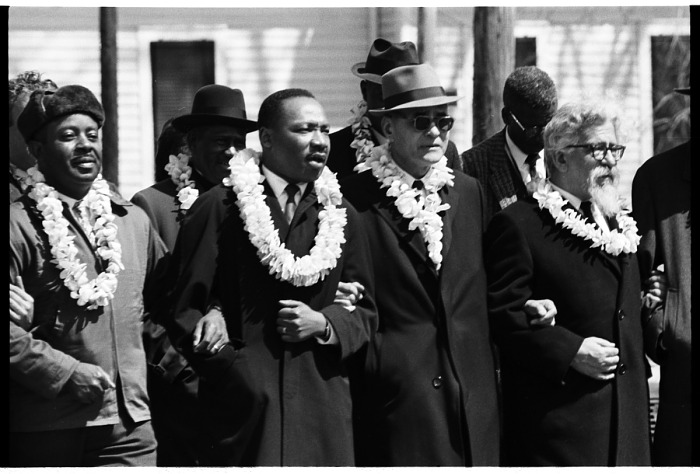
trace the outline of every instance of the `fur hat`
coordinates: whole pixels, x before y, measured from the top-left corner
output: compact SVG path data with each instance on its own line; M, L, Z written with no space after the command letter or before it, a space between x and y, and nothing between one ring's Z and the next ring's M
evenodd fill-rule
M232 89L224 85L211 84L201 88L195 93L191 113L175 118L172 123L174 127L182 132L187 132L198 125L224 125L242 129L246 133L256 130L258 126L257 122L249 120L247 118L243 93L238 89Z
M91 116L97 123L98 127L102 127L104 120L104 112L101 104L90 90L80 85L69 85L61 87L54 91L34 91L30 97L28 102L17 121L17 126L25 141L29 142L42 127L54 120L66 116L76 114L83 114Z
M398 43L392 43L387 40L382 38L378 38L373 42L366 62L361 62L352 66L351 71L354 75L368 81L381 85L382 81L381 79L382 75L394 68L401 66L419 64L419 59L415 44L409 41Z
M448 96L441 85L438 77L433 68L426 64L403 66L393 69L382 76L382 88L384 104L384 108L370 110L371 113L380 114L396 110L437 106L457 102L461 97Z

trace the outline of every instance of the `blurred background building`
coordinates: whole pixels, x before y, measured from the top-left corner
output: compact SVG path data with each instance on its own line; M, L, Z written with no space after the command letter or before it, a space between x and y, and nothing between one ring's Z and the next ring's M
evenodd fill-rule
M423 59L435 67L449 93L464 97L451 112L457 120L451 137L462 152L484 133L475 132L473 105L481 90L474 90L475 7L395 8L166 8L128 7L112 9L112 17L101 17L101 7L10 7L8 27L8 68L10 76L26 70L38 70L60 85L80 83L99 95L104 85L101 63L101 26L115 29L116 55L116 117L118 121L118 175L110 176L127 199L138 190L151 184L156 177L155 142L166 119L188 112L195 91L203 85L215 82L243 90L249 116L255 120L260 103L269 93L290 86L310 89L325 107L333 130L344 127L350 118L350 109L361 98L358 79L349 72L352 65L365 60L372 41L378 36L394 41L414 40ZM626 156L620 164L623 190L628 196L634 172L647 157L689 138L689 98L672 93L674 88L689 85L690 17L689 6L621 7L538 7L502 8L496 13L505 19L503 33L512 36L509 67L534 64L549 73L557 85L561 103L586 97L617 101L623 110L628 135ZM490 128L501 129L500 106L492 106ZM493 83L494 103L499 103L503 82ZM257 135L248 135L249 146L258 147Z

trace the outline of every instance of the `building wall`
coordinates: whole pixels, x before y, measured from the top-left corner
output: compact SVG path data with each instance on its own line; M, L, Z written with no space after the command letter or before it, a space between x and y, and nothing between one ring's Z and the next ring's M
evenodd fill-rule
M334 130L345 126L350 117L349 110L360 98L359 79L350 73L350 66L365 59L374 34L395 41L417 41L417 10L413 8L202 8L118 8L118 57L120 176L120 190L127 197L152 183L154 147L149 44L159 40L210 40L216 43L216 82L239 88L244 92L249 116L256 118L260 102L272 91L287 87L305 87L315 93L324 106ZM689 7L515 7L515 37L537 37L537 64L551 75L559 89L560 103L592 98L620 104L628 132L626 155L620 164L623 194L628 195L635 169L652 154L651 35L690 34ZM8 31L8 68L11 75L31 68L41 71L60 85L79 82L100 95L98 8L34 8L10 7ZM434 66L446 87L462 98L451 111L457 121L451 136L461 152L472 146L473 7L439 7ZM258 147L256 134L249 134L248 146Z

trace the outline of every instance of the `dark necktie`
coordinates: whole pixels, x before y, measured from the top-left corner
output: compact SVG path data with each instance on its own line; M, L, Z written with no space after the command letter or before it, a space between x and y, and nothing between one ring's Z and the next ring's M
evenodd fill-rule
M415 189L418 191L418 195L416 197L417 201L421 196L422 198L423 194L422 190L424 189L424 185L423 181L419 179L415 179L412 185L413 189Z
M295 184L288 184L285 189L285 193L287 194L287 199L284 211L287 222L291 223L293 217L296 209L295 196L299 191L299 187Z
M583 216L591 223L595 224L595 220L593 216L592 207L592 202L590 201L583 201L580 206L580 210Z
M539 154L531 154L526 157L525 163L528 167L528 171L531 179L534 180L537 176L536 163L539 158Z

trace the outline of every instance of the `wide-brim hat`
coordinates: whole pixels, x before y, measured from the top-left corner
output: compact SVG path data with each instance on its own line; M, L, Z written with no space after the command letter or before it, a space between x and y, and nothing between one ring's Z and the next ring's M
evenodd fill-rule
M433 68L426 64L417 65L403 66L393 69L382 76L382 88L384 108L370 110L371 113L380 114L398 110L436 106L454 103L463 97L448 96L441 85L438 77Z
M242 130L246 133L256 130L258 126L257 122L247 119L244 98L242 92L238 89L234 89L221 85L212 84L202 87L195 93L191 113L177 117L172 122L174 127L183 132L187 132L195 127L203 125L228 125Z
M352 66L351 71L356 76L374 83L381 84L381 77L387 72L397 67L401 66L419 64L419 60L417 50L415 44L409 41L398 43L394 43L382 38L378 38L373 42L366 62L361 62Z
M686 87L684 88L675 88L674 91L681 94L691 96L690 87Z
M92 117L100 128L104 122L104 113L102 105L90 90L80 85L67 85L54 90L37 90L32 93L27 104L17 119L17 127L27 143L35 136L37 132L50 122L59 118L75 114L84 114Z

